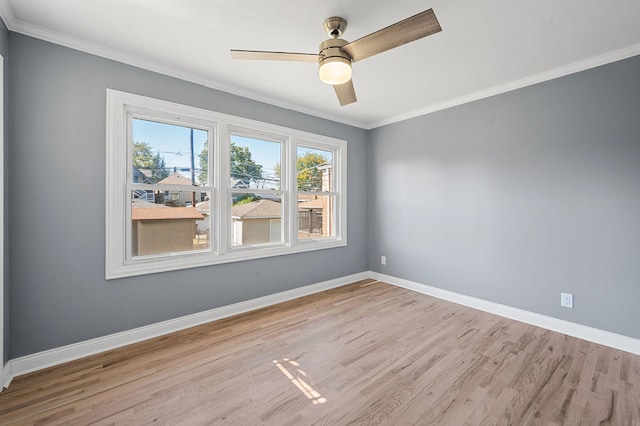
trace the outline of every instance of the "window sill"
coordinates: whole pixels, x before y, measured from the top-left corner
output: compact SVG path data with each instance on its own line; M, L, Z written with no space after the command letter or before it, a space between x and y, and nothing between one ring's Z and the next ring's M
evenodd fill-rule
M106 276L107 280L186 269L259 259L277 256L294 254L347 246L346 241L333 238L332 239L300 241L295 247L283 246L278 246L270 248L261 247L259 251L248 248L235 248L224 254L214 254L210 252L200 253L189 252L189 253L166 256L143 258L128 261L119 265L107 265Z

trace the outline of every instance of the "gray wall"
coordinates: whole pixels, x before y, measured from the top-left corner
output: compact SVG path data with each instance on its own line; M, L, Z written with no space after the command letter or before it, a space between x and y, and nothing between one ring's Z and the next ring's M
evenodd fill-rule
M12 33L0 25L0 54L11 52L5 77L9 98L7 129L7 205L9 301L10 327L5 333L12 358L369 269L638 338L640 317L634 303L640 299L640 124L640 58L635 58L378 129L369 132L238 97ZM104 281L105 88L117 89L349 140L349 247L109 281ZM575 293L574 310L559 308L560 291ZM388 266L379 266L379 255L387 255Z
M367 270L367 225L363 211L366 204L366 131L242 98L12 33L10 71L11 99L9 162L10 224L10 354L12 358L245 300ZM104 280L105 142L105 91L107 87L348 140L348 173L349 212L348 247L109 281Z
M4 60L4 85L3 89L4 97L4 138L5 142L4 153L4 158L5 162L4 166L5 198L5 209L4 213L5 219L5 236L8 236L8 194L7 190L8 172L7 164L8 142L8 132L9 122L8 118L9 110L8 100L9 86L9 77L8 72L9 60L9 33L2 19L0 17L0 54ZM4 290L4 306L3 310L4 316L4 330L3 334L4 338L4 351L2 355L2 366L8 361L9 357L9 287L5 283ZM3 260L5 264L3 282L8 283L9 270L8 259L8 238L5 238L4 245L5 260Z
M640 203L640 56L374 130L369 137L368 164L369 186L369 265L372 270L519 308L634 337L640 339ZM574 293L574 310L559 307L560 291ZM380 255L387 255L387 266L380 266Z

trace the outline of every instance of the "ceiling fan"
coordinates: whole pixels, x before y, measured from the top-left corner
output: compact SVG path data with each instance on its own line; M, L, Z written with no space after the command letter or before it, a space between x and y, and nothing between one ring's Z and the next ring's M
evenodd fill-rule
M320 80L333 86L341 106L348 105L357 101L352 80L351 64L377 54L433 34L442 30L432 8L351 42L339 38L347 28L347 21L340 17L330 17L324 21L324 29L331 38L324 41L319 45L319 54L268 51L238 50L231 49L231 58L236 59L314 62L319 63L319 74Z

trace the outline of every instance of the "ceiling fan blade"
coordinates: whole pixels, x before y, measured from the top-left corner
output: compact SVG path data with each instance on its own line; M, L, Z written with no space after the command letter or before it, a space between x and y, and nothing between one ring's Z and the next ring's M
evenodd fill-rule
M340 105L343 106L356 102L357 100L354 87L352 80L350 80L343 84L333 86L336 94L338 98Z
M441 31L442 30L432 8L370 34L352 42L342 47L342 48L351 58L355 62L402 45L419 39Z
M286 61L311 62L318 62L319 56L318 54L299 53L285 52L263 51L239 50L235 50L231 49L231 55L232 59L257 60Z

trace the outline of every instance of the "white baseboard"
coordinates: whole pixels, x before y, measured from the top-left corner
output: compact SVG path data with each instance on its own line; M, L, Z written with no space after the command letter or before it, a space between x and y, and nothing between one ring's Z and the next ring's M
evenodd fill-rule
M359 273L229 305L93 339L37 353L10 360L1 371L0 386L7 388L14 377L145 340L188 328L319 292L369 278L379 280L393 285L494 314L625 351L640 355L640 340L555 318L464 295L396 277L369 271Z
M8 362L3 371L3 386L8 386L13 377L18 376L113 349L206 323L236 315L315 293L349 284L361 280L369 278L370 273L367 271L302 287L241 302L133 329L77 343L13 359Z
M0 392L1 392L6 388L8 387L12 379L11 371L10 367L10 363L8 361L8 363L4 365L0 371Z
M377 280L424 294L494 314L568 335L635 354L640 355L640 339L630 337L598 329L540 314L464 295L415 282L375 272L370 272L370 277Z

